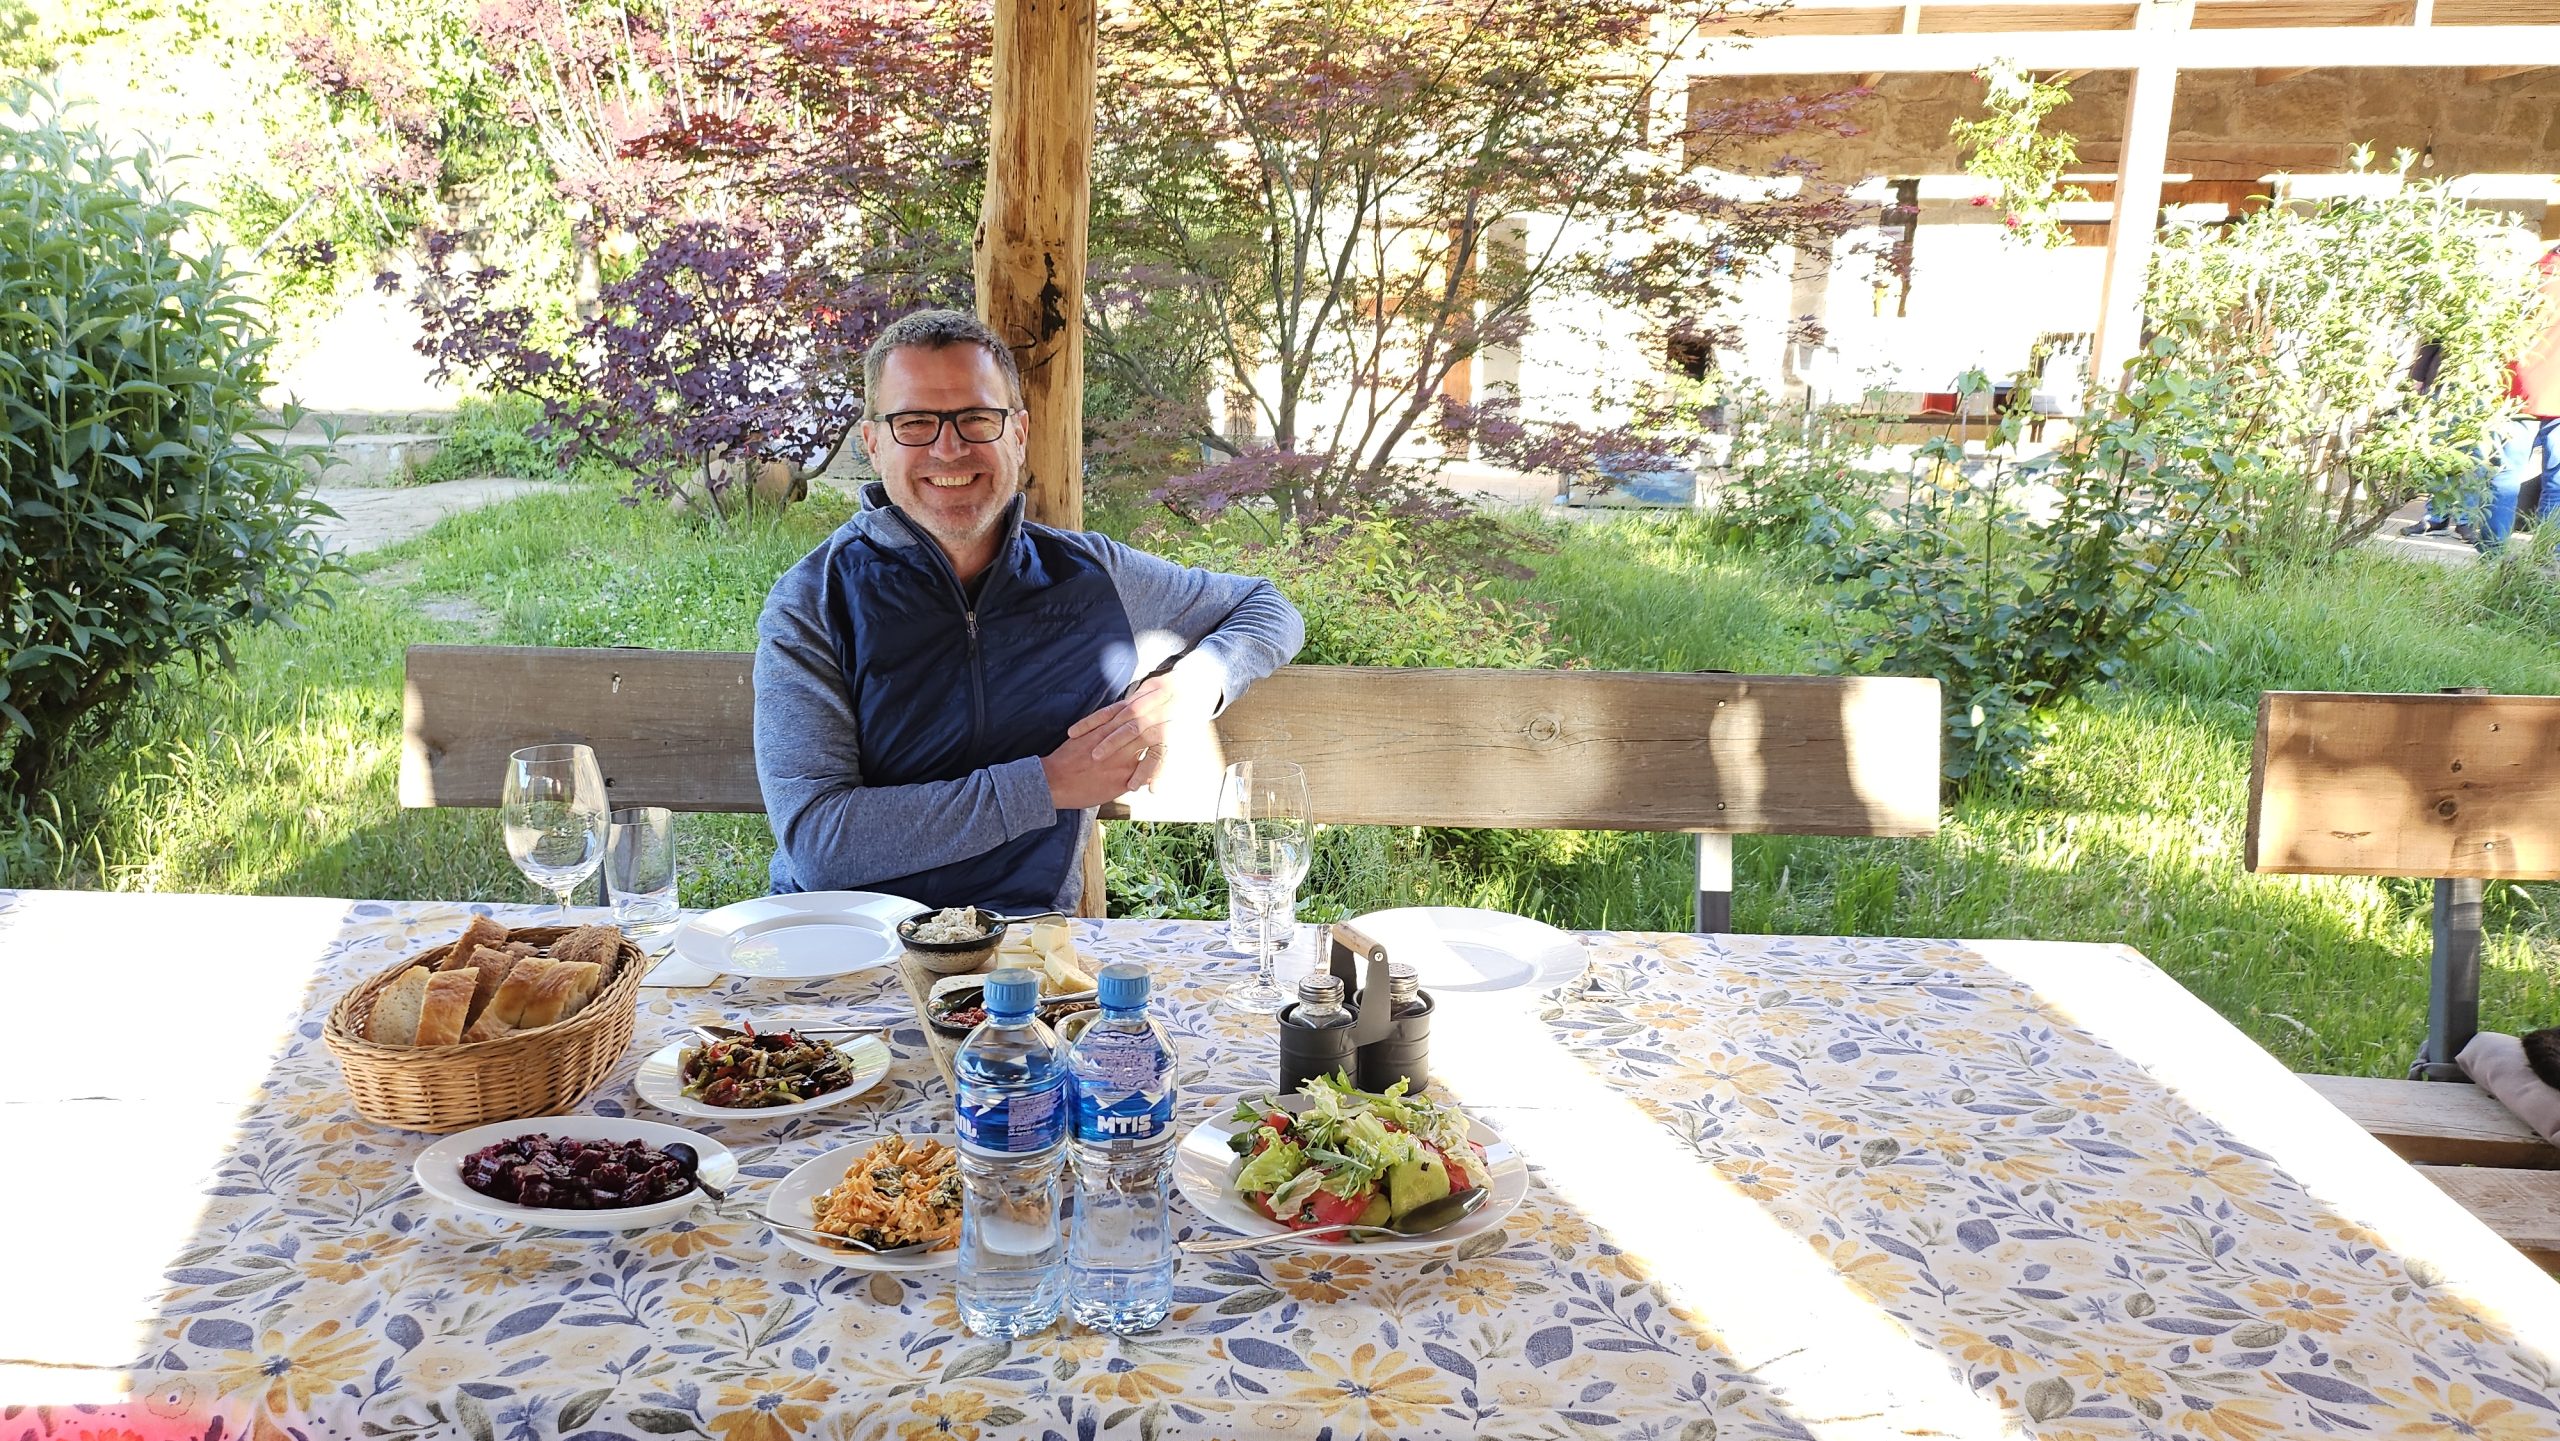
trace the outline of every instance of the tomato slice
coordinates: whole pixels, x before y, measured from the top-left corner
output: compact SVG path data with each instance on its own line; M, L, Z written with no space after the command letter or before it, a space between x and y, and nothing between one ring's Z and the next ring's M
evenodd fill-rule
M1320 1190L1307 1202L1306 1212L1311 1218L1305 1225L1317 1227L1355 1223L1366 1209L1375 1193L1375 1187L1368 1187L1349 1197L1342 1197Z
M1460 1194L1475 1188L1466 1170L1451 1160L1446 1150L1426 1141L1425 1145L1439 1157L1448 1175L1451 1194ZM1482 1147L1470 1141L1471 1145L1481 1154Z

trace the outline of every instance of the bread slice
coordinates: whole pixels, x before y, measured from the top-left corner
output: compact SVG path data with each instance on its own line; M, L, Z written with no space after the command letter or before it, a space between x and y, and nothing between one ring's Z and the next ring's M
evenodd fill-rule
M533 999L535 985L556 963L529 957L518 959L483 1011L481 1018L509 1028L523 1028L526 1023L523 1018L527 1005Z
M448 1046L461 1042L479 973L475 968L465 967L458 970L437 972L429 981L415 1032L415 1044L421 1048Z
M505 925L487 916L475 914L438 968L442 970L456 970L475 963L471 958L479 947L504 948L508 942L509 931Z
M514 1028L497 1019L493 1013L485 1013L465 1027L462 1039L467 1043L496 1039L513 1033Z
M599 984L609 977L619 960L622 936L618 928L610 925L591 925L576 928L553 943L550 950L551 958L559 961L592 964L598 967Z
M367 1038L377 1044L404 1047L415 1045L422 1010L433 973L425 966L412 966L378 994L369 1014L366 1030Z
M592 964L553 961L544 964L515 1023L521 1029L534 1029L550 1025L566 1018L571 1014L583 980L592 994L592 977L596 969Z
M559 1019L566 1020L582 1012L604 988L604 968L592 962L565 962L560 964L571 973L571 985L569 1002L562 1011Z
M531 958L541 955L540 948L529 942L508 942L505 948L508 953L519 958Z
M472 955L470 968L478 971L478 981L472 996L468 1020L477 1021L484 1014L499 988L517 964L518 958L510 951L481 946Z

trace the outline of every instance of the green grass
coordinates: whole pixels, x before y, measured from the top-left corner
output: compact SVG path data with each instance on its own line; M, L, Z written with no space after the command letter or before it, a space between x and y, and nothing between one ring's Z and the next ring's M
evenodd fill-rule
M2297 1069L2398 1073L2423 1029L2428 893L2423 882L2249 876L2239 862L2253 707L2262 688L2417 690L2467 683L2526 693L2560 689L2547 622L2560 613L2531 577L2359 556L2327 569L2208 588L2183 635L2144 659L2124 685L2062 713L2040 768L2012 791L1964 798L1927 842L1745 836L1737 842L1737 923L1749 930L2120 941L2140 949ZM455 517L424 538L370 558L304 630L248 636L236 670L166 690L93 751L54 800L60 843L48 864L10 879L35 884L420 898L535 898L503 856L491 812L402 812L395 804L402 648L422 640L747 649L769 583L844 517L835 498L711 531L595 484ZM1606 668L1803 671L1833 636L1818 587L1778 556L1712 544L1694 523L1629 518L1566 528L1512 598L1544 608L1563 653ZM1311 918L1419 900L1496 906L1579 926L1685 929L1691 905L1692 842L1679 836L1342 829L1329 833L1301 910ZM2560 898L2551 886L2492 886L2484 1018L2506 1030L2560 1021ZM1115 910L1222 915L1223 899L1197 828L1114 826L1111 868ZM685 817L686 901L709 905L760 893L770 842L761 817Z
M303 629L254 632L241 642L236 669L167 689L124 722L73 774L43 819L61 837L57 855L17 883L395 898L538 899L504 856L493 811L401 811L396 802L404 647L429 641L751 650L756 617L773 579L845 518L846 506L830 498L709 531L669 516L661 505L623 505L615 488L591 484L569 492L538 495L449 519L426 537L361 559L356 577L338 580L331 609L306 615ZM686 815L680 824L688 902L713 905L764 893L771 842L761 816Z

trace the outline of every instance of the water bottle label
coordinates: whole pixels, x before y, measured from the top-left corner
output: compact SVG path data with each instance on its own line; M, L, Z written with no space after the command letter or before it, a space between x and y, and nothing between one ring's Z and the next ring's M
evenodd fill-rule
M1078 1042L1078 1078L1074 1099L1074 1127L1077 1140L1088 1144L1149 1140L1164 1133L1172 1123L1173 1093L1168 1083L1173 1059L1150 1032L1104 1033L1089 1030Z
M1062 1085L1056 1079L1030 1090L981 1088L964 1084L958 1090L958 1124L964 1140L983 1151L1027 1153L1044 1151L1063 1142L1067 1122Z

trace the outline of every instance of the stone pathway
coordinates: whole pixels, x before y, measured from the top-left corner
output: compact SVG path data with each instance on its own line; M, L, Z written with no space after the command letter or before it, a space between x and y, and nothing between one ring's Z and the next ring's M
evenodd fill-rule
M374 550L424 533L444 517L531 493L570 489L560 482L501 477L492 477L395 488L353 487L317 487L315 495L338 514L337 520L323 521L318 530L331 549L350 554Z

